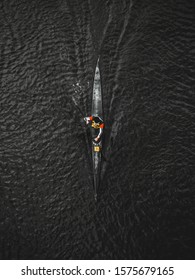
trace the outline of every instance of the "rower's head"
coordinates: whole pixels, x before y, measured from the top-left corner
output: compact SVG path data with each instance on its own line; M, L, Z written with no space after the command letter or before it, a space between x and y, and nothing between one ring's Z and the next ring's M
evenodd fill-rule
M99 128L100 124L100 119L97 117L93 117L92 122L92 127L97 128Z
M95 116L94 118L93 116L93 120L96 124L100 123L100 119L99 118Z

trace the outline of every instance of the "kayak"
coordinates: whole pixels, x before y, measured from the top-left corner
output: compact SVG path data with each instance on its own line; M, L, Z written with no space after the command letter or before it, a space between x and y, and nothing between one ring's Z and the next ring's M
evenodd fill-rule
M100 73L99 62L99 57L97 63L95 70L94 80L92 98L92 108L91 112L92 116L97 116L103 119L102 99L101 79ZM95 200L97 200L97 191L100 184L101 161L102 139L100 142L96 143L93 141L94 137L94 130L93 128L91 129L92 135L92 151L93 171L93 176L94 192Z

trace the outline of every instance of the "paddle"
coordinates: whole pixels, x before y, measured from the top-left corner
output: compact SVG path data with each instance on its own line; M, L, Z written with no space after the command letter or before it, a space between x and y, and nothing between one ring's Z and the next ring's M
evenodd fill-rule
M83 113L80 108L76 102L75 98L73 97L72 96L72 100L81 117L82 122L81 120L80 123L80 124L84 130L84 125L83 124L87 125L84 123L84 118ZM88 150L90 146L88 137L85 129L85 139L87 143L88 147Z

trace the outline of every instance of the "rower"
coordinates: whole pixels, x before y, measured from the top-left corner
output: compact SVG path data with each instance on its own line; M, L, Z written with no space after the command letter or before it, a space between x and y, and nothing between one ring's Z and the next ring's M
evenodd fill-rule
M90 124L92 128L96 129L94 130L99 130L98 133L98 134L94 139L95 143L99 143L101 139L102 133L103 133L104 123L102 119L98 116L88 116L90 117L85 117L84 119L86 122L86 124Z

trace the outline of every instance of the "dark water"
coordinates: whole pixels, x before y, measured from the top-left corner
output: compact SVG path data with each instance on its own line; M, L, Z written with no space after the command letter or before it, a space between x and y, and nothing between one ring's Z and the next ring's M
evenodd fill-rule
M194 120L195 68L195 1L104 0L1 0L0 5L0 201L0 259L190 259L195 257L193 242L195 230L194 207L194 173L195 137ZM80 121L81 117L72 100L73 97L85 115L90 113L93 76L98 55L101 55L101 68L105 118L104 153L108 160L102 167L102 181L98 194L98 204L94 203L90 157L87 137L90 131L85 131Z

